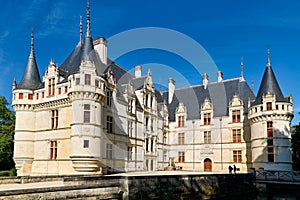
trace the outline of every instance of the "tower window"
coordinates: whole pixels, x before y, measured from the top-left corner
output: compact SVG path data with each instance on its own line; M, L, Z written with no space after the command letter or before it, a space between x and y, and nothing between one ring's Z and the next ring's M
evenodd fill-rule
M84 140L83 143L83 148L89 148L89 140Z
M90 121L90 104L84 104L84 123L89 123Z
M80 78L76 78L75 81L75 85L79 85L80 83Z
M57 141L51 141L50 144L50 160L56 160L57 158Z
M23 93L19 93L19 99L23 99Z
M233 110L232 113L232 121L233 123L237 123L240 122L241 117L240 114L240 110Z
M209 113L205 113L204 116L204 125L210 125L211 123L211 114Z
M91 75L89 74L85 74L85 85L91 85Z
M29 100L33 100L33 94L28 94L28 98Z
M267 124L267 137L273 137L273 125L272 121L268 121Z
M274 162L274 148L272 147L268 147L268 162Z
M267 102L267 108L268 112L270 110L272 110L272 103L271 102Z

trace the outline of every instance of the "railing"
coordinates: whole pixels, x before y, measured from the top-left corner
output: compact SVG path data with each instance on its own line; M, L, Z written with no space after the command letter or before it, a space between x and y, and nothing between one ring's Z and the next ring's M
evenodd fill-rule
M295 182L300 182L300 171L281 171L263 170L255 170L255 174L256 180L267 181L278 181Z

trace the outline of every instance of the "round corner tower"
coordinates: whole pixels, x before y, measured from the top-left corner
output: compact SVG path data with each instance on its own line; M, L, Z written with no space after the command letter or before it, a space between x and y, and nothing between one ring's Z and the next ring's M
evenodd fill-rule
M268 56L266 68L263 76L257 96L254 102L252 102L249 108L249 115L251 130L251 138L252 160L253 167L257 169L288 171L292 171L291 139L290 124L293 117L292 97L284 97L275 76L270 63L270 50L268 50Z

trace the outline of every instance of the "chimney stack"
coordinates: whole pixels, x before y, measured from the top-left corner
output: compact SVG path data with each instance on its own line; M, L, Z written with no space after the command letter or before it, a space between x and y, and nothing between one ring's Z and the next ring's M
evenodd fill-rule
M137 65L136 67L135 65L135 76L136 78L141 77L142 73L142 66L141 65Z
M207 88L208 80L208 75L209 74L205 73L202 75L204 88L205 90Z
M99 37L101 38L98 38L93 41L94 47L100 58L101 62L105 65L107 65L107 40L103 37Z
M220 71L218 71L218 82L221 82L223 79L223 73Z
M168 103L170 104L172 102L175 90L175 82L173 78L169 78L168 81Z

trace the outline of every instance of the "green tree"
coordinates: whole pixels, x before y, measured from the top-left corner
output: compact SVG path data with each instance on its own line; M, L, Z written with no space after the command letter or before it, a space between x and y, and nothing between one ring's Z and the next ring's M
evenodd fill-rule
M15 127L15 115L13 111L12 111L7 107L9 104L5 98L6 97L0 96L0 170L6 170L10 169L14 167L13 156L13 139Z
M300 170L300 121L299 124L292 127L292 132L291 130L292 135L291 144L292 150L293 166L293 170ZM300 112L298 113L299 115L300 113Z

